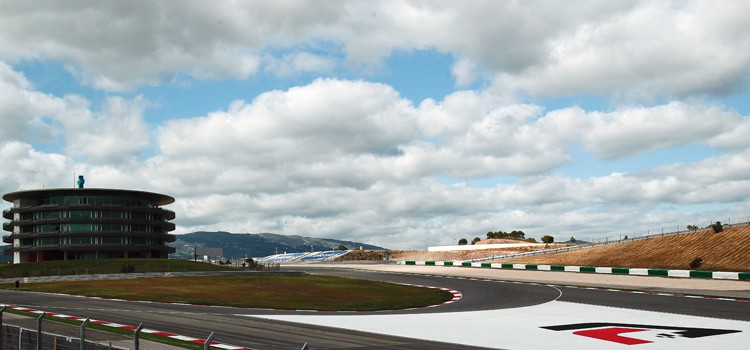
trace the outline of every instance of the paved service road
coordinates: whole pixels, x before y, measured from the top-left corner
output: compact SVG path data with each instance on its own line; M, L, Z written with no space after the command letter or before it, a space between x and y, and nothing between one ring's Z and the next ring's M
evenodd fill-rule
M495 309L539 304L545 301L557 300L583 304L608 306L698 316L750 321L750 302L740 302L710 299L677 297L670 295L661 295L626 293L621 291L638 289L633 286L621 289L592 289L565 287L565 282L549 285L494 282L485 276L480 280L469 280L469 285L463 284L454 288L465 294L464 298L469 299L465 304L459 303L449 305L460 311L469 311ZM433 275L460 270L466 274L465 278L474 278L473 273L478 272L476 268L447 268L407 269L412 273L399 275L403 280L390 274L366 272L359 270L345 270L325 268L304 267L299 269L312 273L320 273L359 278L375 279L391 282L407 283L417 273L426 271ZM448 278L442 276L433 282L441 286L450 286L451 280L466 281L462 279ZM435 308L435 312L457 311L449 308ZM649 279L667 279L658 277L639 277ZM681 289L673 289L677 293L686 293ZM750 282L744 282L750 291ZM544 274L544 271L536 271L537 274ZM597 286L596 282L590 285ZM440 281L446 281L443 285Z
M0 299L2 303L132 325L143 322L145 327L203 339L215 331L215 341L234 345L259 349L298 349L307 342L311 349L451 349L472 347L425 340L383 335L358 331L250 317L239 315L312 314L308 312L283 312L271 310L253 310L233 308L114 301L35 293L0 291ZM395 311L391 313L426 317L434 313L479 312L483 310L520 308L548 303L554 300L583 304L597 305L735 320L750 321L750 303L627 293L613 291L502 282L406 273L397 273L306 266L293 268L310 272L448 288L460 291L464 297L458 302L438 307L416 310ZM316 316L334 317L353 313L325 313L315 313ZM389 269L404 272L422 272L389 265ZM439 268L429 270L431 274L455 271L450 269ZM386 313L355 313L362 316ZM471 331L461 329L458 323L455 332ZM473 269L457 269L470 274Z

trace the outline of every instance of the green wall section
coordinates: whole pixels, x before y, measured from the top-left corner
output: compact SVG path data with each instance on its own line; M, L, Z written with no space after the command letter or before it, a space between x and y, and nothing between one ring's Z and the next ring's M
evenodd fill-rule
M694 271L690 271L690 277L695 278L705 278L712 279L713 277L713 273L712 271L692 270Z
M629 275L630 273L630 269L628 268L612 268L612 274L620 274Z
M627 275L643 275L643 273L632 273L631 268L614 267L605 269L591 266L566 266L558 265L516 264L504 263L498 264L462 262L459 265L451 261L440 262L436 261L403 261L398 264L411 265L442 266L476 267L485 268L516 269L525 270L534 270L567 271L585 273L597 273ZM730 277L733 272L722 272L720 277L718 272L702 270L679 270L657 269L647 269L647 276L678 277L683 277L709 279L746 280L750 280L750 273L744 272L737 273L737 278ZM598 272L597 269L603 269ZM637 269L642 271L644 269Z

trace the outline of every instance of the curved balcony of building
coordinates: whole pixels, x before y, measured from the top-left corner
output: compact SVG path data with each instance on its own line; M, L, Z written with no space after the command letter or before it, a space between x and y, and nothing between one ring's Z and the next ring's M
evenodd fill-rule
M53 210L58 209L63 206L59 204L44 204L42 205L28 205L17 207L12 207L7 210L11 213L19 213L33 211L38 211Z
M149 232L129 231L125 232L121 231L66 231L62 232L41 232L15 233L8 236L4 236L3 240L7 239L6 243L12 243L14 239L41 238L59 237L59 238L82 237L130 237L147 238L160 239L166 242L172 242L176 241L176 236L165 232Z
M7 210L3 210L3 218L10 220L13 220L13 211L12 213L11 209L5 209Z
M174 220L176 216L175 212L174 211L162 208L158 208L162 213L163 211L163 217L167 220Z
M106 250L129 251L135 251L152 250L170 253L176 252L176 248L165 245L135 244L124 245L114 244L84 244L74 245L52 244L46 245L22 246L17 247L7 248L4 251L17 252L37 252L53 250L64 251L102 251Z
M169 221L165 227L165 230L170 232L175 230L176 229L176 225L174 223L170 222Z
M18 220L5 223L3 227L6 231L11 231L13 226L48 224L88 224L138 224L150 226L160 227L171 232L176 228L174 223L165 220L142 218L98 218L41 218Z
M30 205L25 205L17 207L12 207L8 209L4 210L4 215L11 215L14 213L19 213L33 211L64 210L89 209L110 210L120 208L125 208L147 212L161 213L163 212L174 218L174 212L170 210L154 205L137 206L124 203L125 204L101 203L70 203L68 204L52 204Z
M52 218L41 218L37 219L28 219L16 220L8 223L9 225L14 226L32 225L37 224L56 224L65 222L68 219Z
M164 233L152 232L145 232L131 231L124 233L120 231L100 231L96 232L77 233L73 232L68 236L75 236L79 237L84 236L109 237L130 237L147 238L160 239L166 242L172 242L176 241L176 236L165 232Z
M151 214L154 214L161 217L165 220L172 220L175 218L175 214L173 211L159 207L150 207L146 208L142 207L130 207L129 210L133 212L139 212Z
M161 228L166 231L172 231L176 228L174 223L167 221L147 219L116 219L109 221L88 221L86 222L95 223L131 224Z
M102 212L96 211L84 217L68 217L70 212L60 212L65 214L56 213L61 216L49 217L23 218L17 220L13 220L8 224L15 225L62 223L118 223L135 222L169 227L171 223L166 215L171 215L174 219L174 212L168 213L161 209L152 209L150 210L130 210L121 212L126 217L102 217ZM136 217L138 213L145 214L155 214L155 216L149 217Z
M2 238L3 242L6 243L12 244L14 239L14 235L12 234L10 235L4 235Z

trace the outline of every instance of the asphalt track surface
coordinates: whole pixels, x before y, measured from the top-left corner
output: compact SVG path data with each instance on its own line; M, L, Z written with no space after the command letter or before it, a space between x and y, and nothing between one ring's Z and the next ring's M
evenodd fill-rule
M48 294L7 291L0 291L0 303L131 325L143 323L145 327L197 338L205 338L213 331L218 342L256 349L300 349L306 342L310 349L475 349L479 348L429 340L390 336L366 332L250 317L242 315L281 315L312 314L308 311L286 311L169 304L114 301ZM680 298L672 296L625 293L620 291L574 288L537 284L502 282L405 273L389 273L344 269L305 267L294 267L309 272L400 283L423 285L454 289L463 293L460 301L433 308L373 313L319 312L314 314L329 317L348 315L421 314L479 311L518 308L544 304L554 300L589 305L594 305L732 320L750 321L750 303L698 298ZM498 320L499 328L508 320ZM471 331L457 328L456 332Z

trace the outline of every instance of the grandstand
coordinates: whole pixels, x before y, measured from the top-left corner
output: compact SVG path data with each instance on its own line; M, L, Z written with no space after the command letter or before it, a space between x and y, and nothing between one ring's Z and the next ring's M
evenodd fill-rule
M350 250L335 250L331 251L326 251L302 253L293 253L277 254L256 259L256 262L261 263L279 263L302 262L314 262L331 261L350 252Z

